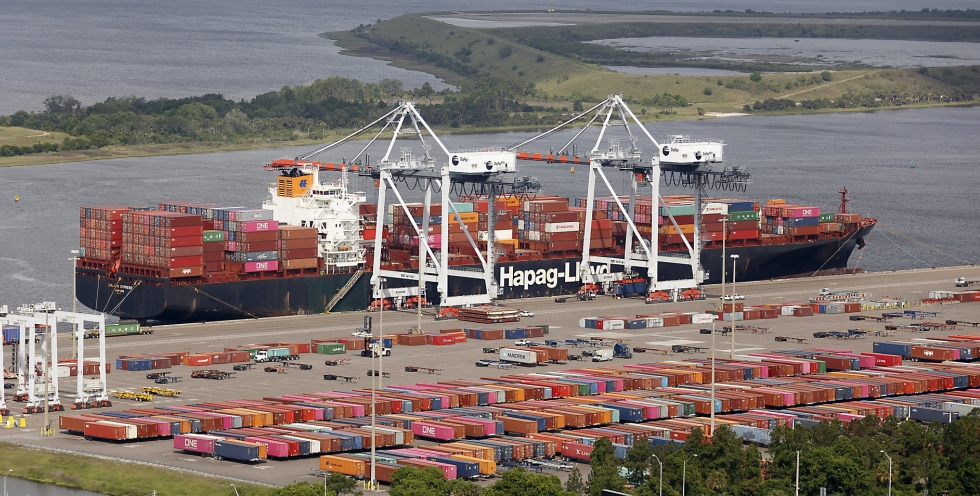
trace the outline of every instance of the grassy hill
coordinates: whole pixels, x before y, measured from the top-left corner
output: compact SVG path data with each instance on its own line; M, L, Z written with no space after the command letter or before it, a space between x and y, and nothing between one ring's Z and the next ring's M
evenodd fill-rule
M951 94L963 85L960 80L936 78L913 69L871 69L832 71L829 82L817 72L795 73L764 73L760 81L753 81L747 76L722 77L625 74L539 50L497 35L495 31L455 26L430 19L422 15L410 14L351 31L322 34L326 38L333 39L352 56L366 56L390 61L398 67L431 73L453 84L462 85L471 77L488 74L505 78L518 78L533 82L539 91L536 104L563 107L574 101L597 102L610 94L619 93L637 104L637 110L658 114L649 100L665 93L684 97L693 106L678 109L675 118L691 118L700 107L706 112L736 112L758 100L788 98L796 101L821 98L836 99L843 95L914 94ZM972 91L976 92L976 76L972 76Z

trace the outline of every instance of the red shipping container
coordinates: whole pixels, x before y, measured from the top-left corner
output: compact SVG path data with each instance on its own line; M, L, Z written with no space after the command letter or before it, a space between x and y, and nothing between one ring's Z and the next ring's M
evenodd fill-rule
M192 366L197 366L212 365L212 356L207 354L193 354L191 355L186 355L183 359L185 365Z
M175 247L179 247L201 245L203 244L203 239L200 235L198 236L170 237L154 237L153 240L159 240L159 242L147 243L159 246Z
M254 232L237 232L235 235L235 241L243 243L278 241L278 231L256 231ZM262 251L269 251L267 250L259 250Z
M203 276L203 265L199 265L192 267L173 267L169 269L169 278L195 277Z
M178 237L201 236L203 232L203 226L200 224L196 225L192 225L166 228L163 229L161 235L172 237Z
M290 270L297 269L308 269L317 267L319 259L317 258L305 258L303 259L289 259L280 261L280 268Z
M278 249L278 242L275 240L268 241L250 241L248 242L236 241L236 251L245 252L253 252L274 251Z
M204 253L203 246L198 245L198 246L170 247L167 254L171 258L202 256Z
M806 306L802 306L794 309L793 314L796 317L805 317L813 315L813 311L812 307Z
M204 265L204 256L199 255L195 257L174 257L165 259L167 267L192 267L196 265Z
M303 249L287 249L279 251L279 259L307 259L316 258L318 255L318 248L305 248Z
M311 248L316 249L319 241L315 238L297 238L295 239L292 238L288 239L283 239L278 241L279 250L284 250L307 249Z
M230 363L231 359L230 353L226 352L221 352L217 353L211 353L211 364L225 364Z

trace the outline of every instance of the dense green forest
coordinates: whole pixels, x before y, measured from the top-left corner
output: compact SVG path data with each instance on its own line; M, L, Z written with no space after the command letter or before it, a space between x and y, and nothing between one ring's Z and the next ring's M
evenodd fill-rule
M259 95L249 101L236 102L216 94L176 99L164 98L149 100L139 97L114 98L86 107L70 96L52 96L44 101L45 111L36 113L21 111L0 118L0 126L15 126L70 134L60 143L42 143L31 146L0 145L0 156L100 148L111 145L167 144L193 141L219 143L289 141L303 138L321 141L331 131L357 129L382 116L401 100L410 99L418 102L417 107L431 125L444 128L552 125L571 111L581 110L584 97L578 97L567 106L532 106L528 102L538 97L534 84L523 80L484 76L463 82L459 90L447 89L437 93L428 83L417 89L404 90L400 81L388 78L375 85L335 76L302 86L288 87ZM661 106L662 113L671 113L674 106L687 106L686 99L666 94L646 102Z
M500 479L487 487L463 480L446 481L438 469L405 467L395 472L389 491L392 496L599 496L603 488L640 496L660 495L661 483L665 496L682 495L682 482L686 482L686 493L691 495L786 496L796 494L797 452L799 456L799 494L817 495L823 487L829 496L887 496L890 477L893 495L972 495L980 494L980 416L975 413L948 424L924 424L913 421L900 422L892 415L884 420L871 416L845 424L823 422L812 428L778 426L773 432L772 443L764 450L742 442L727 426L719 427L709 439L696 428L685 443L656 446L639 441L627 451L625 459L616 459L612 443L605 439L597 442L591 454L591 469L585 478L576 468L562 485L558 477L517 468L505 471ZM272 491L274 496L316 496L323 487L304 483ZM329 489L336 495L358 494L355 483L335 473L329 480ZM893 463L889 475L889 456Z
M0 126L12 126L68 134L60 143L44 142L21 146L7 144L0 146L0 157L94 149L115 145L123 146L186 143L259 145L300 139L319 140L364 126L390 110L400 101L411 99L432 126L445 129L467 128L548 127L600 100L600 96L577 93L552 97L538 90L535 83L519 78L509 79L488 75L463 79L459 88L436 91L427 83L420 88L405 90L399 80L386 79L378 83L366 83L337 76L294 87L288 86L237 102L216 94L182 98L162 98L151 100L136 96L112 98L86 107L69 95L52 96L44 101L44 112L19 111L9 116L0 116ZM952 86L952 90L942 92L849 91L836 97L801 100L770 98L744 105L744 112L812 111L825 109L881 108L927 103L934 104L971 102L980 92L980 66L919 70L919 75ZM752 90L760 88L773 91L793 90L832 80L829 72L797 76L770 88L775 83L763 79L758 72L747 78L737 76L717 79L717 88ZM624 97L627 101L640 107L638 113L655 117L675 114L677 109L689 106L688 98L666 92L652 97ZM713 82L703 89L704 96L712 95Z

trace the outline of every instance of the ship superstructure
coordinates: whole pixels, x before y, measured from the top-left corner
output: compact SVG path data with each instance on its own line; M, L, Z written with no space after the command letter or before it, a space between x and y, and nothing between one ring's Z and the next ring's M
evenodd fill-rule
M302 227L315 227L318 232L318 251L327 272L348 272L365 264L365 249L362 243L362 227L359 206L366 202L366 194L362 192L349 192L347 172L343 170L340 178L330 181L320 181L320 169L311 165L300 165L284 171L269 188L270 197L262 203L262 209L272 210L274 219L283 224Z

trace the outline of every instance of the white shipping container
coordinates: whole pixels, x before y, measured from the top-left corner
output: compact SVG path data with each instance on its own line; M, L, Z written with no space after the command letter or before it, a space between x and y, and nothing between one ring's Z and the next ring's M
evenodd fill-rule
M120 422L108 421L98 421L99 423L104 424L111 425L119 427L120 426L125 428L126 435L126 439L137 439L137 426L132 424L128 424Z
M943 410L947 411L956 412L962 417L967 415L975 409L980 408L974 405L958 403L954 402L943 402Z
M954 291L929 291L929 298L935 299L939 299L952 298L958 293Z
M711 314L700 313L692 315L692 324L709 324L714 320L715 316Z
M654 317L650 318L647 318L647 327L663 327L663 318L659 317Z
M799 308L801 308L798 306L785 306L781 307L781 315L786 316L790 316L794 315L794 309Z
M724 203L708 203L703 207L702 214L727 214L729 205Z
M62 365L56 366L56 377L61 378L67 378L71 376L70 371L71 373L70 367Z
M563 222L559 223L546 223L544 232L550 233L571 232L577 232L580 230L578 222Z
M603 321L602 326L602 330L621 330L625 329L625 321L618 319L611 319Z
M527 364L533 364L537 363L537 354L529 350L520 350L508 348L501 348L499 354L499 360Z
M518 230L524 230L525 228L525 221L521 219L522 220L518 220Z
M494 233L495 240L509 240L513 239L511 230L495 230ZM488 241L487 231L478 231L478 241Z
M579 323L579 327L582 328L586 328L586 318L580 318Z

